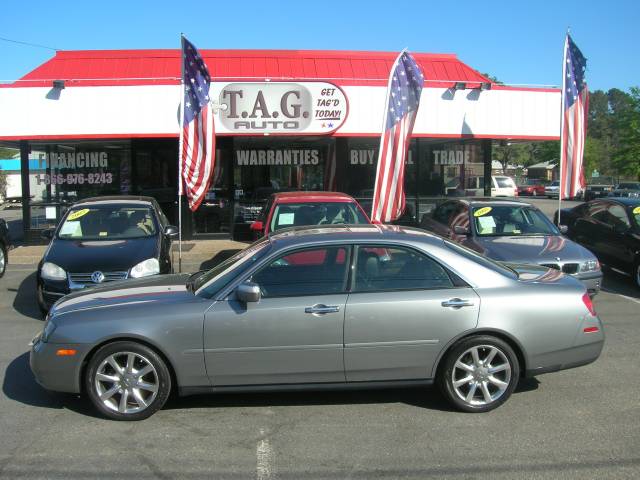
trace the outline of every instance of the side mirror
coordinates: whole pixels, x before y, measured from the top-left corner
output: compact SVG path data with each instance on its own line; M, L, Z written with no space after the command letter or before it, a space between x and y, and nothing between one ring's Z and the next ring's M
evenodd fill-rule
M259 302L261 297L261 293L259 285L255 283L251 282L247 282L239 285L236 290L236 295L238 299L242 302L246 303L253 302Z
M455 234L460 235L469 235L470 233L470 231L468 227L465 227L460 225L456 225L453 229Z
M251 223L250 228L251 231L259 233L262 233L264 229L264 223L261 221L255 221Z
M561 225L563 224L559 225L559 230L561 234L566 234L568 231L568 226L566 225Z
M53 239L54 234L54 230L52 229L46 229L41 232L41 237L44 239L50 240Z
M170 238L174 238L178 237L179 233L179 231L177 227L170 225L169 225L165 227L164 232L165 235Z

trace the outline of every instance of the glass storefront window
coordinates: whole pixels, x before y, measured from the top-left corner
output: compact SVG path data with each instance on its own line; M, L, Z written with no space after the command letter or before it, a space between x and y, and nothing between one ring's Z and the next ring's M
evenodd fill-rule
M31 145L30 160L30 205L31 219L30 228L37 229L53 227L69 205L78 200L94 196L129 194L131 190L131 150L129 141L117 142L77 142L35 143Z

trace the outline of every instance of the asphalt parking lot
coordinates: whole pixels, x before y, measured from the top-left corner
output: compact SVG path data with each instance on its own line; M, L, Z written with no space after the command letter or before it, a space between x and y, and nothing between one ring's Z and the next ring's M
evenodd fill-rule
M244 394L175 398L161 411L144 422L120 423L98 418L85 398L47 392L36 384L28 367L28 342L43 324L33 297L35 283L32 265L10 265L4 278L0 279L0 430L0 478L138 478L142 479L205 478L225 479L406 478L630 478L640 478L640 396L638 340L640 336L640 290L635 289L628 278L615 272L606 272L603 292L596 297L595 306L606 327L607 341L600 360L588 366L523 381L507 404L488 414L464 414L451 410L435 389L316 393ZM539 201L547 214L558 201Z

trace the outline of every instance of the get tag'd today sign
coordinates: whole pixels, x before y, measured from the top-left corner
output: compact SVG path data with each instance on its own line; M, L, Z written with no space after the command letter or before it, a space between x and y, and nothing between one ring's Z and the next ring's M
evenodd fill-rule
M219 109L217 115L220 124L225 130L239 134L328 134L338 129L346 120L348 112L348 101L343 91L335 85L325 82L249 82L245 83L231 83L224 86L219 93L218 105L226 105L226 109Z

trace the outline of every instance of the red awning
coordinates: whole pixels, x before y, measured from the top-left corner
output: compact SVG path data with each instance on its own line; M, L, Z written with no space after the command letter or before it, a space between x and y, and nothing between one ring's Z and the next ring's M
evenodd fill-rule
M237 81L294 80L298 81L325 80L340 85L386 85L389 71L399 52L279 50L201 50L214 81ZM160 50L126 50L60 51L52 58L8 87L50 86L52 80L65 80L67 86L130 85L178 84L180 74L180 51L176 49ZM426 86L450 86L452 82L460 81L473 83L490 82L487 78L462 62L454 54L436 54L412 53L425 72Z

